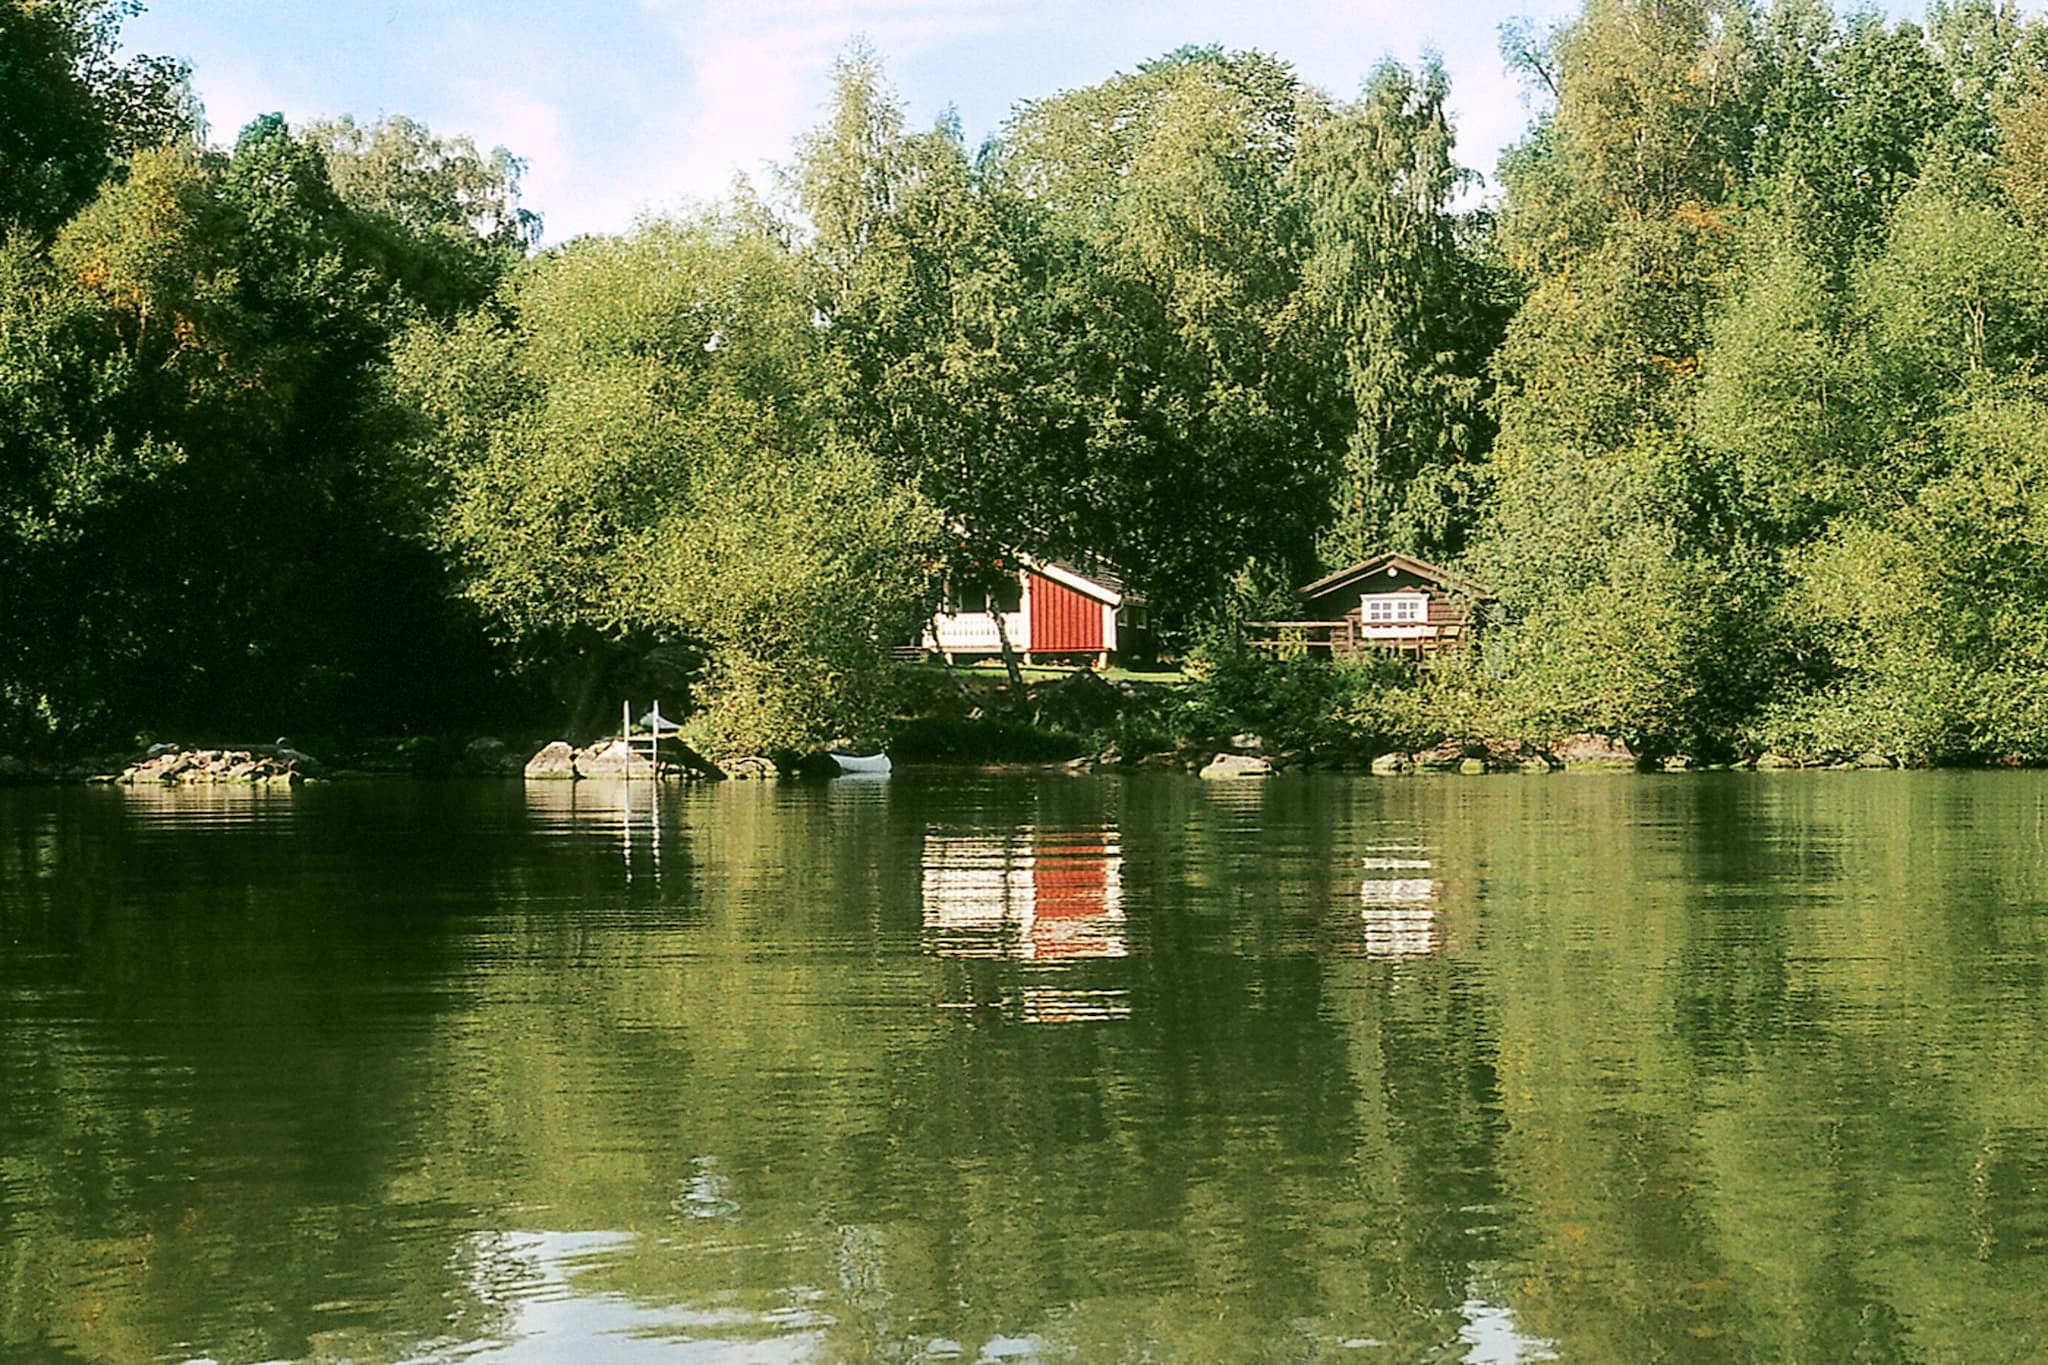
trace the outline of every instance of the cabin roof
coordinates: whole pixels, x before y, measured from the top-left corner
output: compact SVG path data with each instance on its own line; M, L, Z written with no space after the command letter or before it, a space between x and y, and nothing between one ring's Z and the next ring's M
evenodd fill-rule
M1488 599L1491 595L1485 588L1462 576L1437 567L1414 557L1397 552L1383 552L1298 588L1299 596L1312 600L1330 596L1358 586L1367 578L1382 574L1390 567L1397 568L1450 592L1473 599Z
M1104 561L1092 558L1084 563L1063 559L1028 560L1029 565L1082 593L1113 606L1144 603L1142 595L1133 592L1127 587L1121 571Z

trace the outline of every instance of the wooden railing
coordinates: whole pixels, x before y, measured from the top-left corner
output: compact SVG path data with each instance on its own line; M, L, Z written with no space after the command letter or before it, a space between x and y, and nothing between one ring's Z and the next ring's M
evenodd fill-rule
M1331 621L1255 621L1245 623L1247 647L1285 652L1300 651L1305 654L1323 650L1333 657L1344 657L1373 649L1401 653L1421 658L1463 645L1465 630L1463 621L1431 622L1426 629L1412 634L1385 635L1362 631L1354 618Z
M1320 650L1347 653L1358 648L1354 622L1348 619L1333 621L1254 621L1245 623L1246 643L1255 648Z

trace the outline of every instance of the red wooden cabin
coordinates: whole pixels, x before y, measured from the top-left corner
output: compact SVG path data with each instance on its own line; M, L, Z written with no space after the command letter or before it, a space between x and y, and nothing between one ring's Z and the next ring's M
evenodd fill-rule
M942 654L950 661L1000 654L1002 634L1007 634L1011 648L1027 662L1049 660L1092 663L1104 667L1130 646L1133 635L1143 629L1143 601L1126 591L1119 576L1104 567L1088 568L1019 554L1014 581L988 593L951 594L919 643L924 652Z

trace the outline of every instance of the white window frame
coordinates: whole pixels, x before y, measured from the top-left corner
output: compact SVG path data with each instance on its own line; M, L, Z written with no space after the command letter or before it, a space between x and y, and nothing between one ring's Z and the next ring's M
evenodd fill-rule
M1383 627L1421 625L1427 622L1427 595L1412 590L1386 593L1371 593L1362 595L1361 621L1368 627Z

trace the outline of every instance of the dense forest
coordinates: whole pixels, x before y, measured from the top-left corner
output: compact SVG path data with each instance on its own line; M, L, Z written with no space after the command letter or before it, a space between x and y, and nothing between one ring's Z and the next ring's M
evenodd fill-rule
M1167 642L1216 687L1304 691L1356 733L1615 734L1648 754L1878 754L1899 762L2048 761L2048 145L2048 26L1985 0L1938 5L1917 25L1801 0L1595 0L1556 30L1504 29L1502 58L1525 78L1531 123L1487 179L1459 164L1442 67L1381 62L1351 96L1311 88L1278 56L1191 46L1089 87L1025 102L977 149L952 120L912 127L872 51L845 53L824 118L772 181L713 206L542 249L515 158L404 120L255 121L216 151L179 65L119 48L124 3L7 0L0 21L0 746L57 748L92 734L292 727L392 732L476 725L483 716L594 717L630 686L688 687L704 735L731 749L818 738L866 726L889 705L889 647L912 637L940 590L1016 551L1107 556L1148 596ZM1269 609L1287 586L1382 547L1459 566L1498 595L1481 649L1424 675L1292 681L1238 660L1231 623Z

